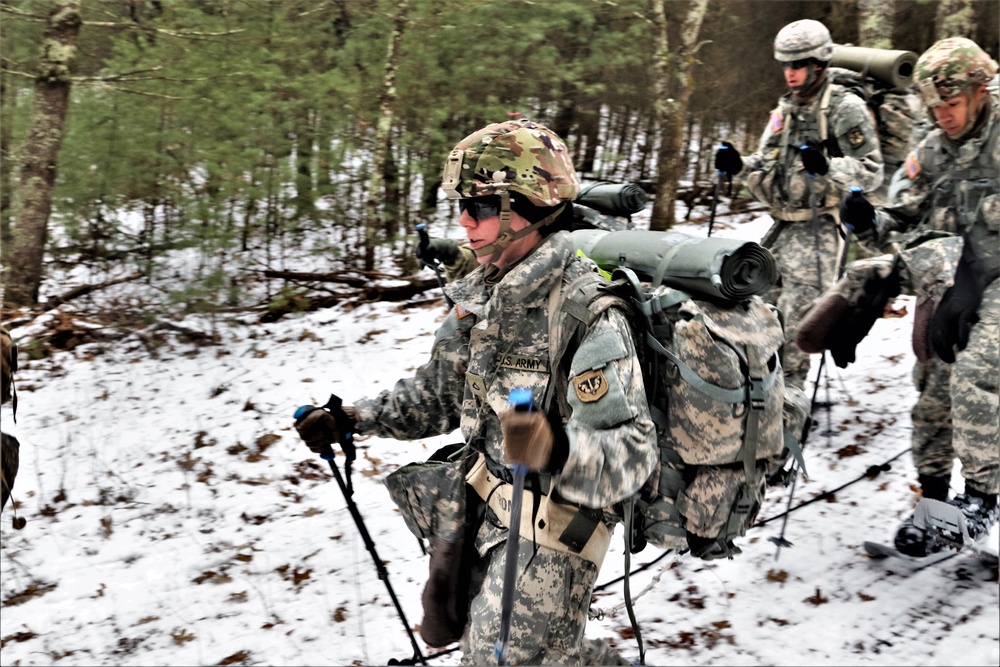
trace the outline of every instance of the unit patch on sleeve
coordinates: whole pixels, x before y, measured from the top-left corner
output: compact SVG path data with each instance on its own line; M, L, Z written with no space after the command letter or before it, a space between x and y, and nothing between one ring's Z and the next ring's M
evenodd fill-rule
M572 381L578 399L584 403L595 402L601 399L608 391L608 383L602 369L597 370L590 370L577 375Z
M851 147L855 149L860 148L865 143L866 139L864 132L859 126L850 129L847 133L847 138Z
M914 152L911 152L907 157L904 164L905 170L908 177L911 181L921 172L921 167Z

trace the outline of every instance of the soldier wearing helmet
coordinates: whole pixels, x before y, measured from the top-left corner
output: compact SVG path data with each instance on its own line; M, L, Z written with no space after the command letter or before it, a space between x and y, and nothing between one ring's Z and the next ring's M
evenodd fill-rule
M1000 491L1000 401L996 384L1000 373L1000 280L1000 124L996 98L986 88L997 72L997 64L978 44L966 38L957 37L940 40L921 55L915 66L914 79L935 127L909 155L894 177L888 205L876 209L864 198L843 202L842 219L877 244L884 242L892 232L903 233L902 245L912 249L940 236L959 237L962 252L952 276L932 294L918 294L913 339L918 362L913 377L921 395L913 409L913 456L924 498L947 501L955 456L961 461L965 490L949 501L963 509L971 538L983 537L998 520L997 495ZM914 556L925 556L942 548L908 518L898 530L895 541L897 549ZM911 276L912 283L928 282L924 276Z
M725 141L715 155L715 167L722 174L743 178L752 196L769 206L774 223L761 241L775 256L782 276L770 299L784 315L786 339L782 360L786 383L803 389L810 367L811 359L794 345L798 325L814 301L836 278L847 249L839 229L837 206L841 193L856 185L868 193L880 187L883 176L883 162L875 122L863 99L828 79L827 73L834 47L829 30L816 20L798 20L782 28L774 39L774 58L780 62L788 90L771 113L756 152L744 158L732 144Z
M572 220L570 203L580 188L564 142L545 126L525 119L488 125L459 142L447 158L441 189L461 207L460 221L479 266L444 289L455 303L436 335L429 361L376 397L357 401L348 412L358 434L410 440L461 431L467 454L460 465L470 487L469 508L483 507L487 520L468 522L464 534L443 536L430 529L431 576L424 593L423 638L434 647L461 640L464 664L495 663L512 492L510 465L519 463L531 470L522 503L524 509L509 649L504 657L507 664L627 664L606 642L583 639L591 593L610 541L611 527L622 519L617 505L637 492L653 472L659 452L629 322L617 298L606 295L608 307L582 329L561 307L564 295L593 288L602 281L593 262L577 255L566 227ZM428 490L423 482L412 484L412 505L400 505L404 516L446 514L467 501L463 483L459 499ZM332 416L316 409L295 426L312 451L321 451L339 436ZM507 405L514 389L530 389L533 410L514 413Z

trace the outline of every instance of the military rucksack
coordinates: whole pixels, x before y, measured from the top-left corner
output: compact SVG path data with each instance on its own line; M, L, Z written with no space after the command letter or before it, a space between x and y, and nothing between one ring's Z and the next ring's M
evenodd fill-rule
M784 337L778 314L757 295L773 284L777 276L772 255L756 243L715 238L701 239L672 232L623 231L619 232L573 232L578 247L604 270L614 270L608 283L566 291L560 309L567 327L574 319L578 337L607 307L624 307L631 316L660 454L659 466L629 508L623 508L630 551L638 554L648 543L666 549L690 549L693 555L706 559L729 557L741 552L732 539L745 534L761 507L766 484L793 453L801 464L800 436L808 414L808 403L800 389L785 386L779 356Z
M875 78L862 73L839 67L830 67L828 74L829 80L864 99L875 120L883 161L886 167L886 182L895 170L905 159L908 153L929 128L919 96L911 90L888 86Z

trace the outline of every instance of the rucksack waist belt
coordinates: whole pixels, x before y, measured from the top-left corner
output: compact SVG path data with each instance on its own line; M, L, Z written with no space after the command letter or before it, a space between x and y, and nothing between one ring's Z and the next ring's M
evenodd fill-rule
M812 209L785 209L773 208L770 212L772 218L778 221L789 222L811 221L813 216ZM831 215L837 218L837 207L817 207L816 215Z
M521 508L521 537L553 550L578 556L593 563L600 569L610 544L611 532L601 519L578 507L554 502L548 494L537 494L525 487ZM487 465L485 456L481 454L466 478L467 482L487 504L502 525L510 527L513 486L492 473Z

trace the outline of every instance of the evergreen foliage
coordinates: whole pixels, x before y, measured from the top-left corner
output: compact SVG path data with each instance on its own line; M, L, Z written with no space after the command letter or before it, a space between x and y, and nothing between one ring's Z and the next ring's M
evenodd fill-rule
M363 227L388 41L398 0L170 0L88 0L82 4L82 27L50 225L49 252L59 260L124 263L126 269L156 274L166 250L187 248L192 260L177 281L178 291L221 306L242 305L237 284L260 269L292 266L303 253L315 253L328 270L355 270L362 266L366 235ZM653 40L649 0L547 0L543 3L512 0L411 0L402 42L389 150L378 199L383 202L377 268L403 273L417 268L410 262L414 225L427 221L443 233L455 211L438 201L442 157L465 133L517 113L544 122L567 139L584 179L656 183L658 131L654 124ZM723 137L750 151L784 83L772 57L773 34L796 17L826 21L837 42L857 42L859 16L853 2L710 1L702 28L684 141L686 165L694 183L712 181L711 152ZM16 175L28 120L39 38L49 0L7 0L1 5L4 96L0 120L10 140L2 155L6 173ZM937 2L896 2L894 47L920 51L930 45ZM979 18L976 39L987 48L997 48L997 3L969 0ZM665 2L670 44L677 44L688 2ZM7 249L10 229L18 225L0 208L0 238ZM4 202L10 199L10 182L3 178Z

